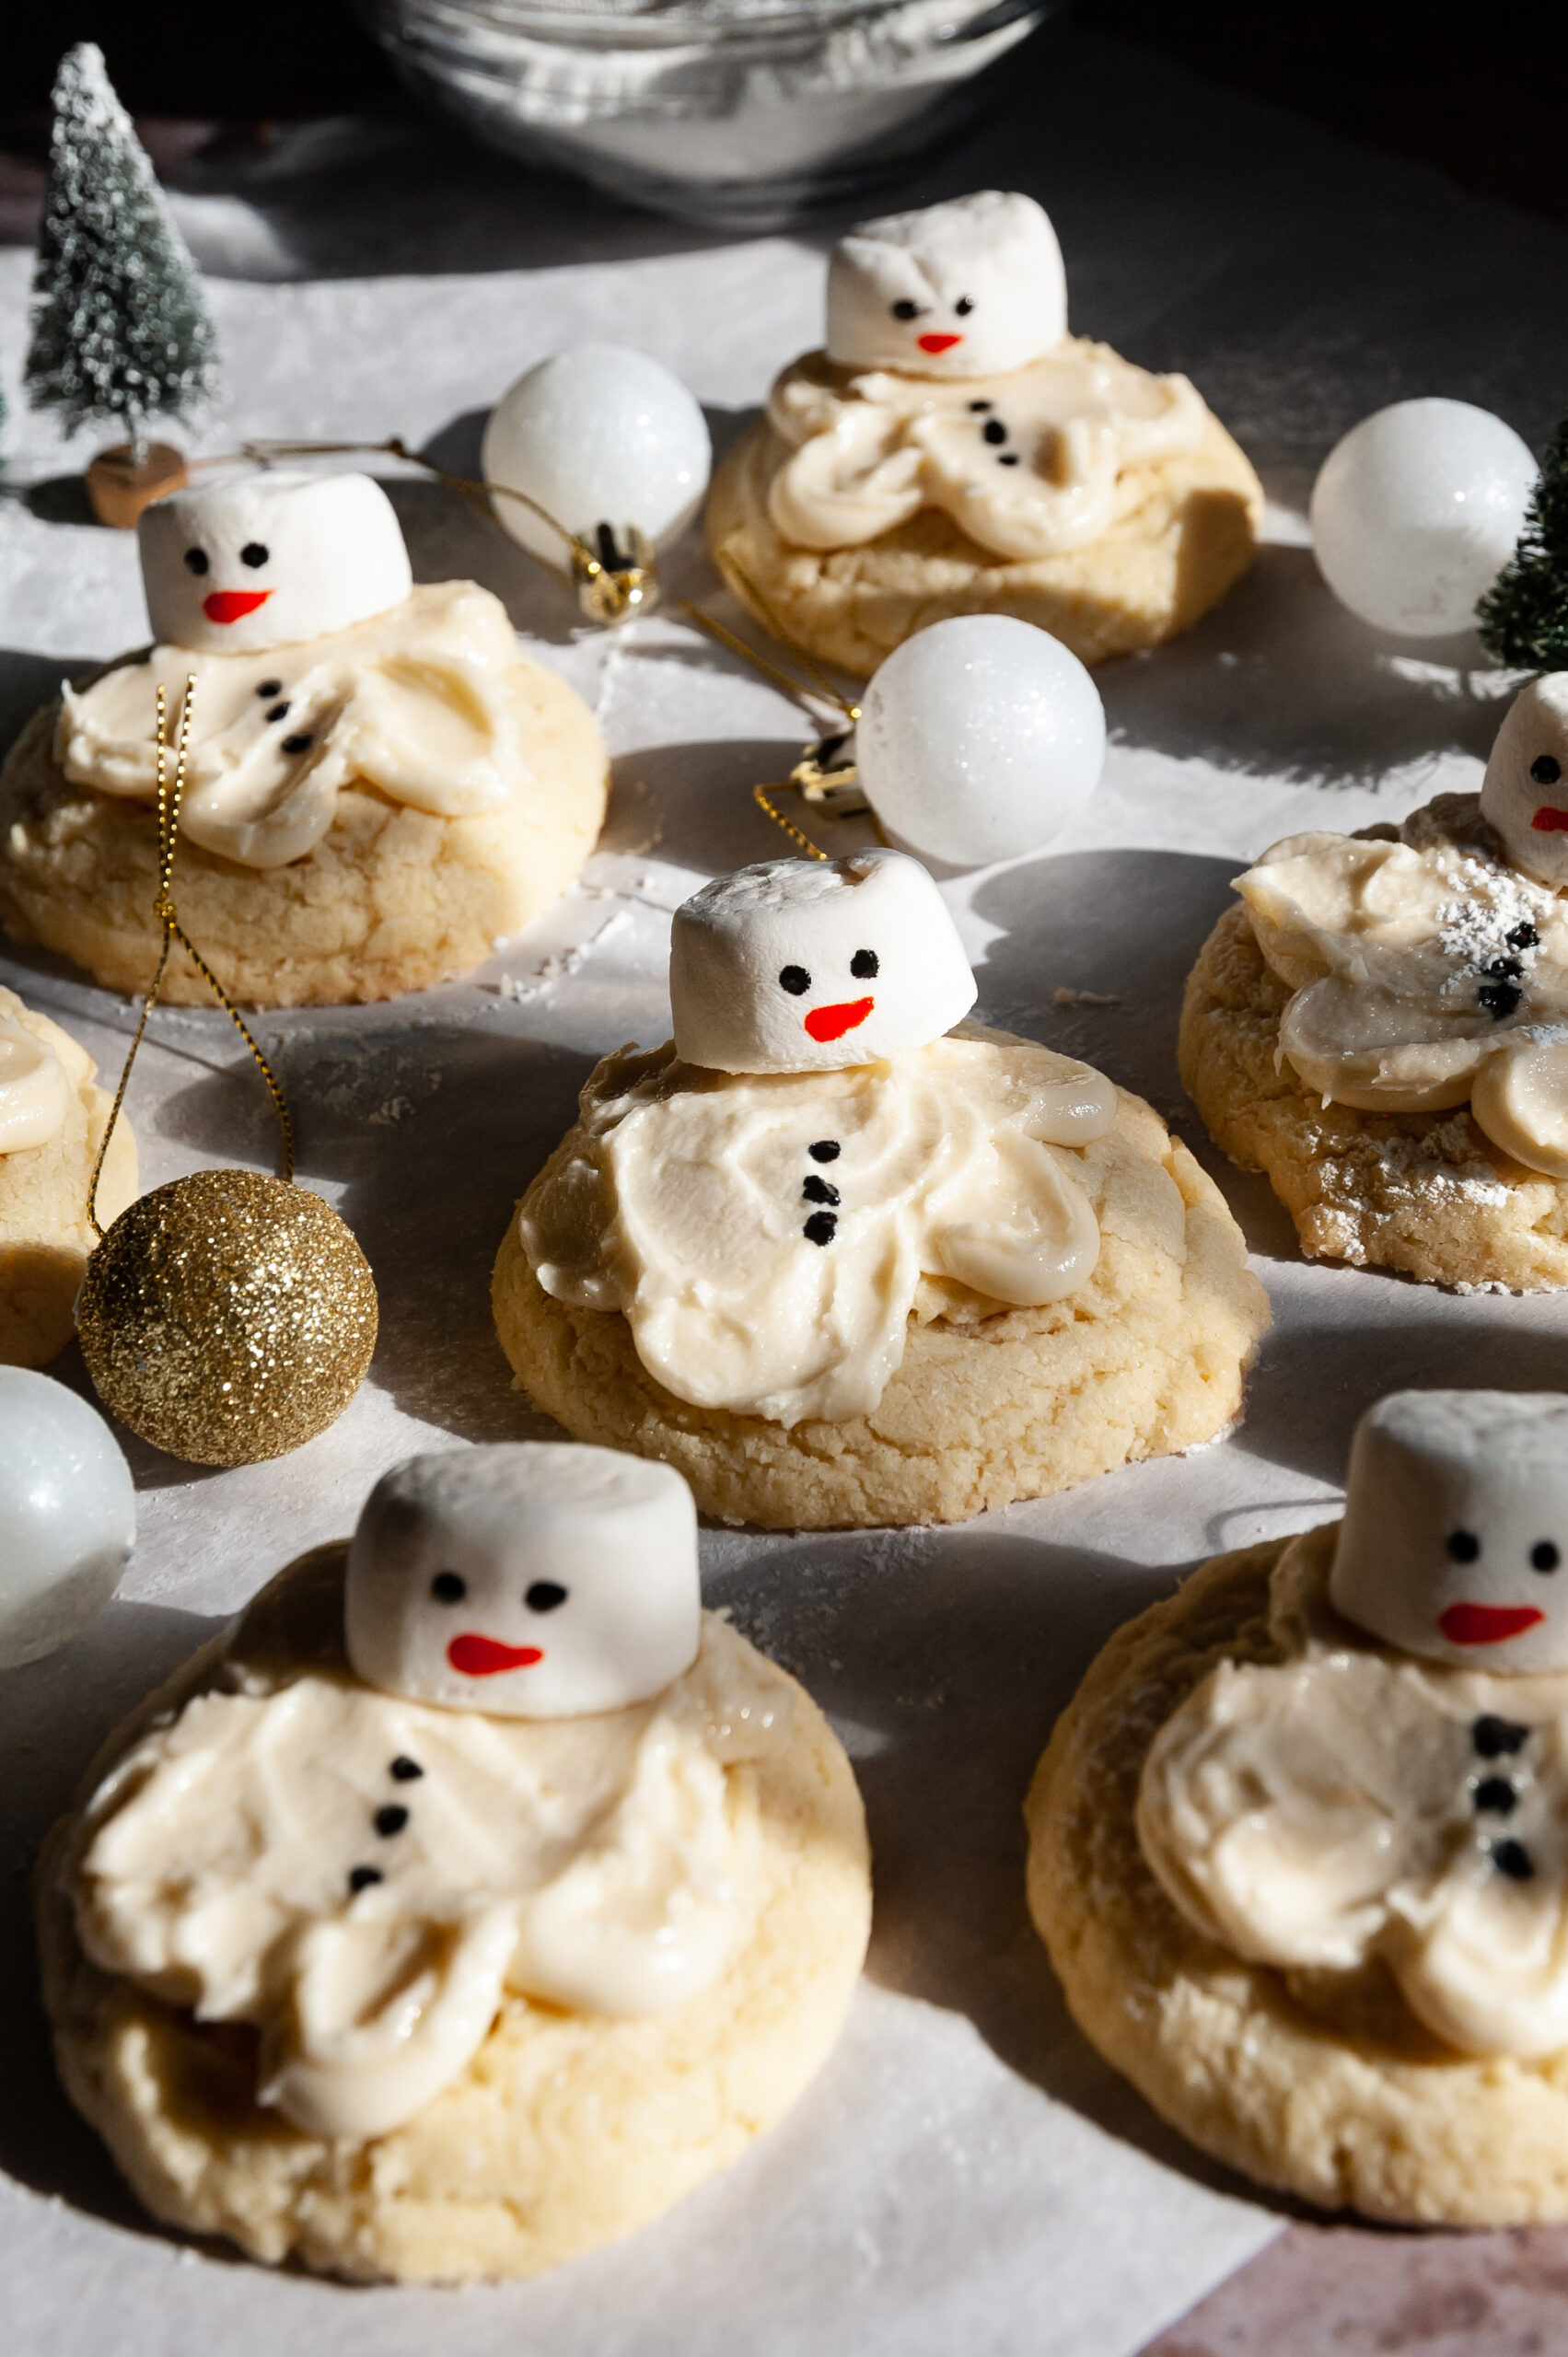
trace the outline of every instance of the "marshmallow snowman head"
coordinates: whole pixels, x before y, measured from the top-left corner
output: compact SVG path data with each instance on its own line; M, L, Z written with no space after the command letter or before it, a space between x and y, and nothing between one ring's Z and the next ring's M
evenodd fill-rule
M322 475L266 471L177 493L145 509L137 527L144 586L154 639L194 651L251 653L311 640L385 612L406 599L413 585L410 563L396 515L382 487L362 473Z
M1412 1389L1388 1396L1362 1418L1352 1446L1345 1514L1329 1584L1332 1602L1344 1616L1409 1654L1492 1673L1568 1669L1568 1395Z
M1040 205L1025 195L988 191L915 211L863 223L839 242L830 260L827 297L827 351L832 360L855 368L885 368L935 378L964 378L1011 371L1036 360L1060 343L1067 333L1065 278L1061 252L1051 221Z
M695 1507L686 1481L669 1467L589 1446L517 1443L415 1457L390 1470L369 1495L350 1547L343 1613L347 1653L355 1675L370 1686L422 1702L507 1717L552 1719L614 1711L656 1695L692 1664L701 1640Z
M1511 863L1532 879L1555 889L1568 888L1568 672L1555 672L1536 679L1516 698L1498 732L1483 779L1481 800L1481 813L1499 832Z
M670 986L677 1054L687 1062L737 1074L823 1071L877 1062L934 1041L963 1017L976 1001L976 984L951 917L928 871L905 853L878 851L829 863L792 859L752 865L709 883L677 911L672 929Z

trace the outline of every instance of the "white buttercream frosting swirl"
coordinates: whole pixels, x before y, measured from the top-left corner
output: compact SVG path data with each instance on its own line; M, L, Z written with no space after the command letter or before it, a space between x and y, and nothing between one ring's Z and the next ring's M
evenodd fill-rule
M574 1145L531 1195L521 1217L522 1243L541 1286L557 1299L626 1316L640 1360L677 1399L793 1424L809 1417L839 1421L873 1411L902 1360L911 1309L923 1277L959 1288L992 1310L1060 1301L1088 1282L1099 1255L1099 1228L1074 1151L1103 1135L1115 1117L1116 1090L1098 1074L1032 1045L958 1032L886 1062L829 1072L733 1075L679 1062L671 1048L610 1058L585 1089Z
M1551 1177L1568 1177L1568 903L1511 865L1473 797L1449 795L1413 814L1399 835L1388 828L1360 837L1312 832L1283 840L1237 881L1264 959L1294 993L1280 1022L1279 1054L1324 1101L1388 1113L1441 1110L1469 1102L1478 1125L1515 1160Z
M1065 552L1098 539L1115 518L1118 479L1130 467L1197 447L1208 412L1185 377L1152 375L1087 340L1068 338L1043 357L1002 375L942 380L882 370L855 371L814 353L791 365L773 384L768 418L790 451L769 488L769 512L784 540L818 551L854 546L877 538L927 507L945 510L975 542L1003 558L1027 561Z
M225 1678L133 1745L93 1795L73 1884L78 1934L90 1959L207 2021L249 2023L261 2031L257 2098L310 2133L354 2139L379 2135L424 2107L465 2069L506 1999L538 2001L594 2015L648 2015L679 2005L714 1984L747 1934L758 1902L755 1761L788 1740L790 1684L719 1618L707 1615L697 1663L651 1702L584 1718L529 1723L417 1703L361 1685L334 1656L252 1668L238 1659Z
M64 1123L73 1088L61 1059L48 1040L17 1018L0 1013L0 1155L41 1146L53 1138Z
M270 868L301 858L321 841L333 822L340 789L358 778L397 802L442 817L459 818L504 805L531 776L528 748L512 685L519 661L515 633L498 598L470 582L417 586L401 605L349 628L298 644L246 654L203 653L160 644L144 658L117 666L79 691L64 689L54 751L67 777L107 794L150 801L156 796L156 695L161 684L172 716L191 676L197 682L180 825L191 840L243 865Z
M1198 1929L1240 1957L1283 1969L1350 1974L1380 1960L1417 2017L1451 2047L1481 2056L1540 2056L1568 2048L1568 1673L1499 1676L1426 1664L1367 1637L1332 1612L1326 1584L1339 1526L1328 1526L1290 1542L1273 1571L1271 1627L1282 1656L1276 1663L1221 1661L1156 1735L1141 1777L1136 1821L1144 1855L1172 1901Z

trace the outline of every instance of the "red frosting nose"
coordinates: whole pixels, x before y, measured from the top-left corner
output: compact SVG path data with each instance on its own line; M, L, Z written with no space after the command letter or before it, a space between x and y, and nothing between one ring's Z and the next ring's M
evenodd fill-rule
M1531 821L1532 830L1547 833L1561 831L1568 833L1568 810L1550 806L1543 806L1538 809Z
M478 1678L532 1666L544 1658L541 1649L531 1646L514 1647L476 1633L465 1633L452 1640L447 1649L448 1663L462 1675Z
M1439 1629L1448 1642L1460 1647L1501 1643L1520 1634L1546 1618L1540 1609L1530 1607L1498 1608L1460 1602L1446 1608L1439 1617Z
M961 335L955 333L923 333L917 339L919 349L932 354L941 354L958 344L962 340Z
M842 1003L812 1009L804 1018L804 1027L814 1040L827 1044L837 1039L864 1022L874 1008L874 997L867 996L854 1002Z
M255 591L215 591L204 598L203 610L208 620L221 625L230 624L247 616L261 607L273 594L270 588Z

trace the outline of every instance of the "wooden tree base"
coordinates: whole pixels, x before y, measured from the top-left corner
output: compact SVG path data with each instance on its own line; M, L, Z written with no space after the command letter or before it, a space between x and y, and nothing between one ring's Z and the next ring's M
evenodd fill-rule
M132 466L129 444L115 446L98 454L86 470L86 482L92 510L100 523L116 528L134 529L145 507L188 484L184 456L172 446L153 441L141 466Z

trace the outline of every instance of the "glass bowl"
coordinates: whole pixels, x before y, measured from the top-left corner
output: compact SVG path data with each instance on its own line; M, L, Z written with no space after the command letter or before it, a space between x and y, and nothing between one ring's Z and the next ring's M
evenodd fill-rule
M815 204L854 199L984 104L998 64L1060 5L1060 0L355 0L407 84L489 145L532 163L565 168L638 204L690 220L757 229L776 226Z

